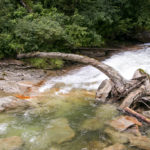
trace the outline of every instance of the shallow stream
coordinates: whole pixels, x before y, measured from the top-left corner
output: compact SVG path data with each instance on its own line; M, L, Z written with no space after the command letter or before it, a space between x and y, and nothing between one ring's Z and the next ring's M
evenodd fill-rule
M40 86L39 91L40 95L32 99L32 103L35 103L35 108L31 108L27 110L19 112L10 111L10 112L0 114L0 138L4 138L14 136L19 136L23 141L23 146L18 149L23 150L101 150L105 147L114 144L108 136L106 131L109 127L109 121L118 115L118 113L115 109L115 106L109 105L108 104L104 105L97 106L94 104L94 100L95 92L102 80L103 80L107 77L98 71L98 70L91 66L86 66L70 71L68 74L51 78L41 87ZM141 68L150 74L150 48L146 47L146 48L140 50L134 51L129 51L116 54L103 62L111 66L112 66L122 74L126 79L130 79L136 69ZM131 150L137 149L128 145L128 149ZM37 102L39 104L36 106Z

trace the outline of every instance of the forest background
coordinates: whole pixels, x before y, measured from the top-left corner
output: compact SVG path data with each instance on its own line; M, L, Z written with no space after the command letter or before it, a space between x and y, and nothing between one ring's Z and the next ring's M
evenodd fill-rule
M66 52L70 52L74 49L80 47L102 47L110 45L117 44L123 42L133 41L137 41L136 35L143 32L150 30L150 0L0 0L0 59L7 57L15 57L17 54L26 52L43 51L50 52L55 51Z

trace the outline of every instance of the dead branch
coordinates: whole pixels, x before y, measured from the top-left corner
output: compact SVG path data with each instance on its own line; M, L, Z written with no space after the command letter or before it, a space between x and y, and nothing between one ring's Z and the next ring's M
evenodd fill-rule
M124 108L124 111L130 114L143 121L149 124L150 124L150 119L147 118L141 114L138 113L128 107Z

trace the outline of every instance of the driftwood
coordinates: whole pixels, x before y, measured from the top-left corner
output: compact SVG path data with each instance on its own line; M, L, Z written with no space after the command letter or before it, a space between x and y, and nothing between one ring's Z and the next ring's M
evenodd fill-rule
M120 106L121 109L128 107L130 107L133 102L134 102L143 96L145 89L146 88L142 85L141 87L133 91L125 98Z
M149 119L142 115L136 112L128 107L124 108L124 111L130 114L131 115L132 115L141 120L149 124L150 124L150 119Z
M16 57L19 59L26 58L32 58L36 57L43 58L59 58L78 62L94 66L110 78L108 79L103 81L99 87L96 93L96 102L100 102L104 103L109 102L116 102L120 104L120 109L125 111L144 121L150 124L150 120L141 115L132 109L134 109L133 105L137 107L138 107L140 101L147 109L149 109L150 99L148 99L150 95L150 79L149 75L144 72L143 70L139 69L136 71L133 77L130 81L128 81L121 76L115 69L95 59L85 56L74 54L63 53L55 52L48 52L50 53L42 52L37 52L35 53L20 54Z

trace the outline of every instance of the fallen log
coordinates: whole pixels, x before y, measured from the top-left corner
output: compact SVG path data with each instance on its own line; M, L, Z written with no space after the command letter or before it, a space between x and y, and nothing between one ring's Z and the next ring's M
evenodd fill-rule
M85 56L74 54L63 53L55 52L37 52L33 53L20 54L16 57L19 59L24 58L32 58L36 57L43 58L60 58L62 59L74 61L86 64L91 65L95 67L105 74L105 75L109 77L112 82L114 83L115 87L119 93L122 93L125 89L126 85L127 87L128 82L113 68L103 63L98 61L98 60Z

